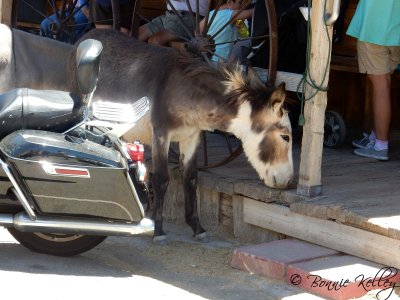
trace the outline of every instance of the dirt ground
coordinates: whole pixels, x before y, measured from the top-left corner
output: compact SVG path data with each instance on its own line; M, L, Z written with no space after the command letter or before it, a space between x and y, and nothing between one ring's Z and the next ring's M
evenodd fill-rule
M11 296L20 299L28 298L34 300L60 300L83 299L109 300L117 297L125 299L135 299L139 298L152 299L226 299L232 300L253 299L315 300L322 298L306 293L299 289L249 273L234 269L230 265L233 250L240 245L225 233L222 238L219 233L211 231L209 241L205 243L192 239L190 229L185 225L177 225L167 223L165 227L169 240L163 244L154 244L151 236L129 237L110 237L95 248L83 254L67 258L51 256L32 252L17 243L5 230L0 228L0 278L2 283L1 292L3 297ZM376 291L359 299L368 300L376 299ZM385 299L395 300L400 298L394 294Z
M128 238L108 238L105 243L91 251L115 267L120 268L130 274L138 274L156 279L185 290L200 297L210 299L281 299L282 297L302 294L302 291L292 287L235 269L230 266L231 259L234 248L240 246L234 239L226 238L226 233L222 239L220 233L209 232L208 242L200 242L193 239L189 228L184 225L167 224L166 228L168 239L166 243L160 244L155 244L150 237Z
M169 240L163 244L155 244L150 236L132 237L110 237L95 248L83 254L68 258L57 257L31 252L17 243L5 230L0 228L0 277L2 281L2 296L11 296L18 290L19 298L25 298L45 300L84 299L108 300L120 295L127 299L132 299L144 296L148 299L285 299L320 299L295 288L232 268L230 264L233 249L239 245L233 240L210 233L209 242L203 243L192 239L190 229L185 225L175 225L167 223L165 227ZM32 292L40 288L40 293ZM20 288L23 281L25 288Z

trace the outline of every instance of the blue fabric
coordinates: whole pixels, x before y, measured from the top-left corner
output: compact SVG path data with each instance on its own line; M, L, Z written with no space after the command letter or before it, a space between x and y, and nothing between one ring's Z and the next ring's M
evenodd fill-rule
M230 9L224 9L218 11L216 16L207 33L212 36L222 28L225 24L231 20L232 15L234 11ZM225 42L229 41L235 41L237 38L237 30L235 25L233 26L227 25L214 39L216 44ZM224 58L227 59L229 56L233 47L233 42L232 43L228 43L216 46L216 50L215 53ZM214 55L211 59L213 61L217 61L222 60L218 56ZM215 11L213 9L209 14L211 19Z
M112 0L95 0L96 3L103 6L112 6L111 1ZM129 3L129 0L119 0L120 5L121 4L125 4Z
M78 8L84 4L84 7L89 7L89 1L87 0L79 0L77 3L76 8Z
M75 29L73 36L69 36L66 32L62 32L61 35L60 40L71 43L73 43L81 37L84 33L90 29L90 25L88 20L81 10L77 10L73 17ZM48 37L53 38L52 34L51 25L53 24L57 24L57 19L55 14L54 14L47 17L41 22L40 27L41 35ZM79 1L77 7L77 9L81 5ZM83 4L83 0L81 1Z
M347 31L347 34L356 38L361 41L384 46L400 46L400 0L360 0L357 7L356 11Z

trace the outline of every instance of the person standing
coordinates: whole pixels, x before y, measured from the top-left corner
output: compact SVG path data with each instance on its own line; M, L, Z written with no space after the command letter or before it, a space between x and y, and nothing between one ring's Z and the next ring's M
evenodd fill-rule
M373 131L369 134L364 134L363 138L352 141L355 147L354 154L360 156L374 158L378 160L388 160L389 133L391 118L391 74L397 67L400 62L400 0L386 0L382 1L370 0L360 0L355 13L347 30L347 34L357 38L357 49L359 68L360 73L365 73L372 86L373 124Z

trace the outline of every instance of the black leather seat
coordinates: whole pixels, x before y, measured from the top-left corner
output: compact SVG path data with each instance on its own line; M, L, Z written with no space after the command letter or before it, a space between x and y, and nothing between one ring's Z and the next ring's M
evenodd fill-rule
M65 132L81 122L84 116L84 111L88 100L96 87L99 74L99 69L101 54L103 48L101 42L92 39L88 39L81 42L78 47L76 55L77 72L76 76L80 90L83 95L74 95L68 92L56 90L40 90L24 88L15 89L0 95L0 139L17 130L24 129L33 129L50 131L55 132Z
M63 91L47 90L37 90L25 88L19 88L0 95L0 139L14 131L21 129L36 129L47 130L55 132L62 132L70 128L83 119L83 114L84 106L79 97Z

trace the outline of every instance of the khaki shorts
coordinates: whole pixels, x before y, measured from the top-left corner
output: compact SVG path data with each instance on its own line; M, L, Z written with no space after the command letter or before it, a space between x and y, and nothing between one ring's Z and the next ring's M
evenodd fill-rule
M391 73L395 70L400 62L400 46L382 46L361 41L357 41L357 49L359 69L360 73L364 73L376 75L380 75L384 74Z
M150 31L152 35L162 30L167 30L173 33L177 38L190 40L192 36L190 36L188 32L183 28L182 21L186 26L185 26L192 35L194 34L194 29L193 16L188 12L180 11L182 23L179 19L179 17L172 12L166 11L165 15L161 15L154 19L150 22L144 25Z

